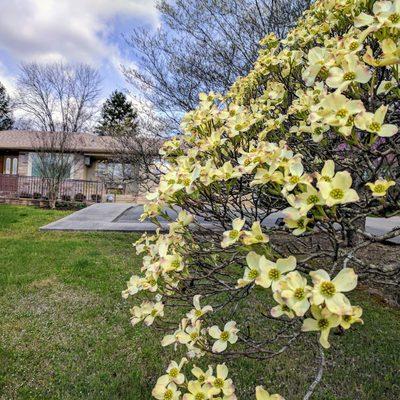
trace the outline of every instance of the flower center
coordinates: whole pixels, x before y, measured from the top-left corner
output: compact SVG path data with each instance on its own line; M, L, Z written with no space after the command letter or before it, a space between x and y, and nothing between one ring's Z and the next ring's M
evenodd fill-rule
M331 178L328 176L323 176L322 175L321 180L327 182L331 182Z
M191 182L192 181L188 178L187 178L183 180L183 184L186 186L189 186Z
M318 327L322 330L328 328L329 324L329 321L327 319L323 318L319 320L318 321Z
M381 124L377 122L373 122L369 125L369 129L373 132L379 132L381 129Z
M229 236L231 239L235 239L238 238L239 234L240 233L236 230L231 230Z
M154 286L156 284L156 280L154 278L150 278L149 280L148 278L148 282L150 286Z
M260 234L255 236L256 240L261 241L265 240L264 239L264 236Z
M349 116L348 120L347 121L346 126L352 126L354 124L354 120L355 120L354 116Z
M387 82L384 86L385 91L386 90L390 90L392 88L392 84L391 82Z
M153 317L157 315L157 310L155 309L154 308L151 312L151 316L153 316Z
M203 314L201 310L197 309L195 311L195 316L198 317L202 316Z
M291 311L289 307L285 304L283 304L282 307L282 311L286 312L290 312Z
M348 115L348 111L345 109L341 109L337 111L336 116L342 118L346 117Z
M229 338L229 332L225 331L223 331L222 333L221 331L220 339L224 341L227 341Z
M259 273L256 269L251 269L248 275L248 277L251 279L256 279L258 277Z
M353 72L346 72L343 77L344 80L347 81L351 81L355 79L356 78L356 74Z
M293 184L295 184L299 182L299 177L297 176L292 176L290 179L290 183Z
M319 202L319 197L316 195L310 195L307 199L307 204L315 204Z
M273 268L269 271L268 275L271 280L278 280L280 276L280 273L278 269L277 268Z
M342 199L344 197L344 193L342 189L337 188L332 190L331 189L330 195L333 199L338 200Z
M205 376L204 375L200 375L198 378L199 383L204 383L205 380Z
M327 297L331 297L335 294L336 290L334 283L333 283L329 281L325 281L321 283L320 291L323 296Z
M386 191L385 186L381 184L376 184L378 185L375 185L374 191L378 193L384 193Z
M213 383L215 387L220 389L223 388L224 384L224 380L220 378L216 378Z
M350 322L351 318L351 316L349 315L345 315L342 317L343 321L348 322Z
M174 269L178 269L180 266L180 262L179 260L175 260L171 263L171 267Z
M172 378L176 378L178 376L179 372L180 371L176 368L172 368L169 373L169 376Z
M204 393L197 393L194 397L195 400L205 400L205 396Z
M171 400L173 397L173 391L171 389L167 389L164 394L164 400Z
M400 15L399 13L395 13L391 15L390 16L389 18L392 23L396 24L400 22Z
M350 50L353 51L357 50L357 49L359 46L360 45L356 42L352 42L350 46L349 47Z
M192 341L197 339L198 337L198 333L196 332L192 332L191 334L190 332L190 337Z
M304 289L302 288L297 288L294 292L294 296L296 299L301 300L304 298Z

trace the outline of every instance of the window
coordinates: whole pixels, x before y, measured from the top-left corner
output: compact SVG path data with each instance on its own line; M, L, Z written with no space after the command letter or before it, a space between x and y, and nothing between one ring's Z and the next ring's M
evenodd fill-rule
M4 163L4 170L5 174L11 174L15 175L18 174L18 157L6 157Z
M45 178L61 177L61 179L71 179L72 175L73 157L72 155L69 155L53 153L43 154L39 155L35 153L31 153L31 175L34 177L47 177Z
M12 174L17 175L18 173L18 158L14 157L16 158L13 158L12 163Z

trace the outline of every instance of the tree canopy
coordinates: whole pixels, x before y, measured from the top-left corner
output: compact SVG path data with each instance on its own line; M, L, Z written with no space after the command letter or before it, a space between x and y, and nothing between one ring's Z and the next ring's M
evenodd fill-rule
M102 107L100 120L96 128L96 132L100 135L110 135L117 134L120 129L127 129L128 127L133 131L137 130L138 123L137 119L138 115L131 102L127 99L126 95L122 92L115 90L105 102Z
M6 130L11 129L13 125L13 121L11 108L10 103L10 99L3 84L0 81L0 130Z

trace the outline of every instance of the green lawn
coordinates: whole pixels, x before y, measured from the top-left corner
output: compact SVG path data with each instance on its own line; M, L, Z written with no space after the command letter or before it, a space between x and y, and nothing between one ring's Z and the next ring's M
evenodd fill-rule
M150 399L151 388L172 355L170 350L162 349L155 331L142 327L132 328L129 324L129 305L121 298L120 293L131 273L138 270L140 265L131 245L135 238L129 234L106 234L39 232L37 228L67 214L65 212L40 210L32 208L0 205L0 399ZM386 307L363 292L358 292L355 296L364 309L365 326L358 326L346 335L334 338L332 348L327 354L327 367L322 383L312 399L369 399L398 399L400 391L398 379L400 360L400 311ZM241 400L251 399L252 388L257 384L263 383L292 400L302 399L313 368L313 349L304 342L301 347L305 352L296 348L275 360L263 362L239 360L229 363Z

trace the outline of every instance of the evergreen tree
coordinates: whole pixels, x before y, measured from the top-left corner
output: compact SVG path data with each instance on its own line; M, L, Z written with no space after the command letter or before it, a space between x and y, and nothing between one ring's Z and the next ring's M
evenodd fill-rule
M101 118L95 132L102 136L107 135L118 135L123 132L129 131L131 134L136 132L138 127L137 114L131 103L127 98L125 94L119 91L115 90L103 105L101 113Z
M13 125L13 121L11 113L10 103L10 99L8 95L7 94L5 87L0 83L0 130L6 130L11 129Z

